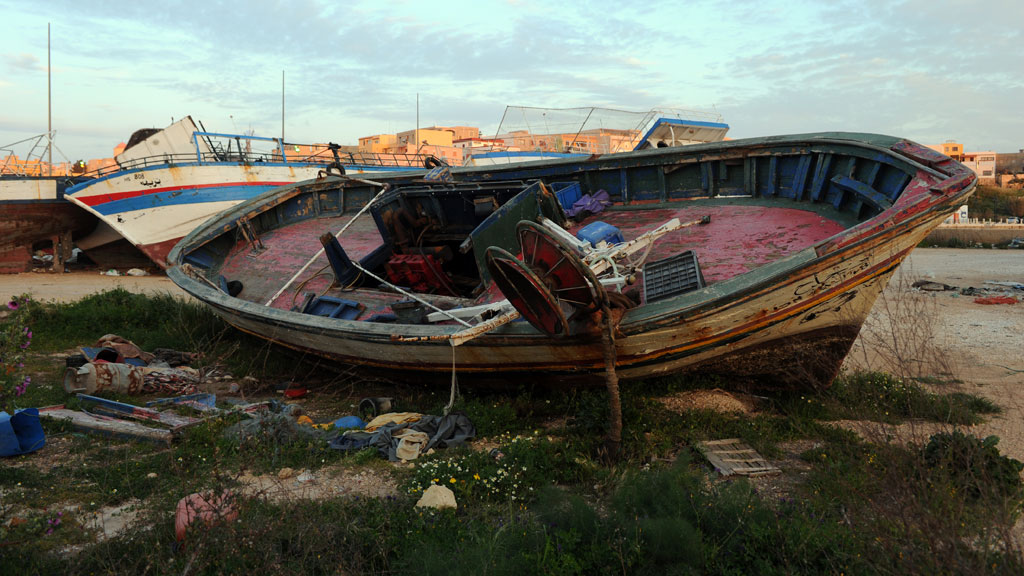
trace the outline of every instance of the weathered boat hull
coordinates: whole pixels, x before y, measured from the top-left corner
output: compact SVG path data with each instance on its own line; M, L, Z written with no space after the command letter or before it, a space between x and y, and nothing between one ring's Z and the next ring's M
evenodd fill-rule
M160 267L167 267L167 255L171 248L196 226L222 211L274 188L314 178L321 172L329 169L352 174L402 172L412 168L387 163L363 164L342 160L336 153L338 147L320 149L315 156L299 156L300 146L284 145L279 139L244 135L221 134L201 131L189 116L161 130L143 129L132 135L127 148L115 158L117 166L102 169L93 180L68 189L66 198L94 215L108 227L83 241L84 251L100 262L123 255L129 264L138 259L136 254L119 246L106 246L121 240L107 234L111 228Z
M244 201L281 186L315 178L325 164L235 163L222 162L215 164L189 164L120 171L69 191L68 199L94 215L116 231L161 268L167 268L167 254L186 234L213 216ZM87 251L87 255L106 243L97 243ZM352 173L376 173L371 171L352 170ZM398 172L408 169L391 169Z
M5 178L0 183L0 273L18 273L31 270L33 245L49 241L54 248L64 242L70 244L71 240L87 233L97 225L97 218L64 199L63 192L67 178L27 177Z
M898 265L923 238L973 191L976 178L958 163L906 141L876 135L818 134L699 145L683 150L660 150L608 156L584 162L560 161L496 170L467 169L453 171L454 178L468 183L510 179L575 180L588 191L607 190L625 209L639 213L668 206L691 208L734 202L774 208L781 214L791 206L823 207L848 224L838 233L701 289L625 310L618 321L615 342L616 369L620 377L630 379L693 371L752 381L761 386L818 386L830 383L881 290ZM461 327L374 323L315 317L229 296L207 284L221 267L180 266L198 253L222 251L208 247L243 220L254 222L276 206L307 206L311 211L335 184L326 182L278 191L224 214L193 232L171 253L171 278L239 329L294 349L342 362L386 370L446 376L452 373L490 378L525 373L569 380L604 373L605 359L599 332L586 332L559 339L547 337L527 323L511 323L455 348L442 338ZM368 196L335 201L334 206L352 202L351 211Z

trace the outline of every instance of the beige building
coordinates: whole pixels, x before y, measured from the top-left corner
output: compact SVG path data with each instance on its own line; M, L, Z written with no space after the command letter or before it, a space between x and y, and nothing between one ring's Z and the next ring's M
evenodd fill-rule
M397 140L396 135L392 134L378 134L376 135L359 138L358 148L360 152L372 153L376 154L383 153L390 148L395 147Z
M359 152L388 156L406 158L412 155L433 155L452 165L460 165L463 160L463 150L471 146L465 143L480 140L480 128L469 126L433 126L409 130L393 134L380 134L359 138Z
M936 145L927 145L927 147L942 153L962 163L969 168L978 176L980 185L996 185L996 174L997 154L991 151L967 152L962 144L952 140Z
M996 179L995 173L996 167L996 153L991 151L976 152L964 153L961 162L970 169L978 176L980 184L987 185L996 185Z

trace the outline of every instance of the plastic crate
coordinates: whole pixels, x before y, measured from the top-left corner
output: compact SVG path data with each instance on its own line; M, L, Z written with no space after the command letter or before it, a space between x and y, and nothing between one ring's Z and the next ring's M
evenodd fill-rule
M703 288L705 284L699 265L696 254L692 249L660 260L650 262L645 265L643 272L644 301L648 303Z
M576 201L582 197L582 192L580 184L576 182L552 182L550 187L557 197L562 208L566 210L570 209Z

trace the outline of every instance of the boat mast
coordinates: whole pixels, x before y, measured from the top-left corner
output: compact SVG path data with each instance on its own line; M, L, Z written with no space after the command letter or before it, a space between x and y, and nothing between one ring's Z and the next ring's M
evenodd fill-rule
M285 72L286 71L282 70L282 93L281 116L281 147L282 155L284 154L285 138Z
M52 177L52 114L51 91L51 68L50 45L50 23L48 23L47 48L47 77L48 99L48 121L47 150L48 158L47 162L48 166L48 175Z

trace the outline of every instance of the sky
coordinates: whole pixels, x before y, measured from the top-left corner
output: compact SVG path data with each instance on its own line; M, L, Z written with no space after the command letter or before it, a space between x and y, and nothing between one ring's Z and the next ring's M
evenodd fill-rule
M591 1L555 2L550 0L402 1L249 0L245 2L120 0L0 0L0 146L47 131L47 27L50 23L55 161L107 157L138 128L161 128L189 114L211 131L279 136L281 132L282 72L285 78L285 135L287 142L356 144L358 137L415 128L418 95L419 125L474 125L492 137L507 105L558 108L593 106L642 111L662 107L717 112L730 127L731 138L823 131L875 132L903 137L928 145L955 139L971 151L1016 152L1024 147L1024 1L870 0Z

